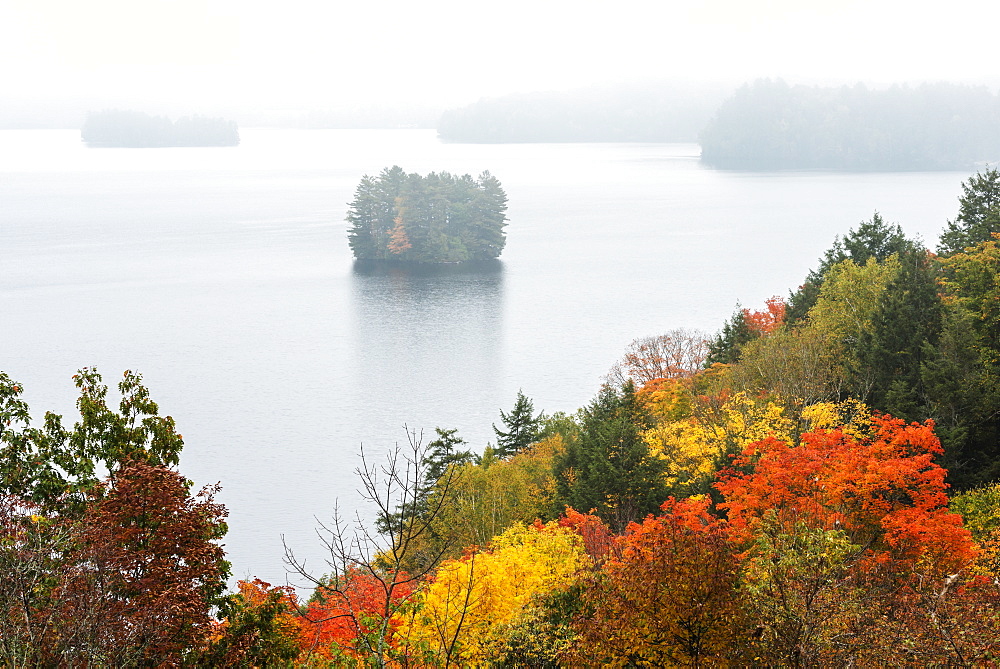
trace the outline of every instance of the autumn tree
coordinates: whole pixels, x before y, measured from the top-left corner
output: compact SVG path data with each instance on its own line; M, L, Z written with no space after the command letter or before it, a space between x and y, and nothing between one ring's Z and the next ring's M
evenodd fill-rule
M238 666L276 666L296 660L306 659L312 649L305 633L305 626L297 611L298 601L293 588L286 586L274 586L259 579L238 581L238 592L227 596L219 606L219 620L215 622L207 643L190 657L190 661L199 666L227 667Z
M668 379L689 378L703 368L708 352L708 341L706 335L699 331L684 329L675 329L661 335L636 339L629 344L622 359L615 363L607 377L609 383L619 386L630 379L638 388L655 379L663 378Z
M191 497L184 477L161 465L134 463L120 466L113 484L102 484L91 490L89 502L78 517L69 517L14 514L5 518L4 526L15 530L3 547L4 609L7 627L4 645L20 643L30 663L67 663L71 665L138 666L152 662L176 664L205 639L210 630L210 612L223 593L229 569L218 541L225 532L225 509L213 501L214 488L205 489L196 497Z
M332 522L320 526L319 533L328 554L328 574L316 574L297 558L292 547L286 546L286 562L292 572L311 585L321 606L311 608L304 613L305 620L320 629L335 629L336 644L346 661L366 661L378 666L386 666L398 653L393 637L394 615L409 602L415 587L439 561L448 545L435 544L431 555L416 555L426 548L433 522L450 501L451 468L438 482L439 496L425 497L424 489L428 468L427 448L419 434L407 430L407 446L390 449L384 464L371 463L362 449L361 465L356 471L362 486L363 499L374 505L377 516L386 519L383 533L370 527L358 517L353 524L346 521L335 506ZM414 564L420 565L416 571L409 571Z
M679 416L658 420L641 434L652 454L662 462L664 469L664 482L672 494L679 496L710 493L712 484L718 471L731 463L733 457L739 453L749 444L771 436L790 438L796 431L796 420L784 406L755 394L736 392L716 405L705 403ZM644 391L638 397L649 395Z
M813 526L843 529L853 543L867 547L874 561L895 560L912 561L925 556L934 560L940 573L957 570L970 560L972 549L968 532L961 527L961 518L947 509L945 470L933 461L942 450L930 424L908 424L896 418L873 416L871 436L853 436L841 429L806 432L797 444L772 437L748 446L734 462L734 467L752 467L749 473L730 471L716 485L725 497L724 508L735 531L750 532L768 511L775 510L780 521L807 522Z
M773 334L785 321L787 305L780 297L773 296L765 301L765 308L761 310L753 310L740 307L724 325L722 330L711 340L707 341L703 362L711 364L718 363L732 364L738 362L742 357L742 350L750 343Z
M587 663L598 662L605 666L708 666L723 664L735 659L730 652L732 636L741 634L741 609L737 587L739 564L734 546L728 541L726 525L708 513L708 500L671 500L663 505L664 514L629 525L624 535L617 538L609 560L604 564L600 576L584 595L592 615L581 619L582 641L575 655L577 661Z
M436 572L432 581L416 597L414 610L400 616L399 637L418 661L432 660L445 665L480 665L492 658L496 644L503 644L501 636L509 631L508 625L532 605L533 596L569 586L586 560L579 535L554 521L545 525L538 523L532 526L516 524L492 540L488 548L471 552L462 558L445 562Z
M20 398L21 385L0 374L0 470L7 534L0 550L2 608L13 626L2 635L15 648L0 646L7 654L23 652L28 664L64 663L128 666L153 662L178 662L208 634L211 608L220 602L229 567L219 542L226 530L224 508L213 501L214 487L192 497L188 482L173 469L183 442L170 417L162 417L138 375L127 372L119 386L121 397L117 413L107 405L107 389L96 370L83 369L74 378L79 389L80 419L71 431L63 428L61 416L46 414L43 428L32 427L28 407Z
M906 595L921 583L943 584L945 578L971 565L977 551L958 515L948 511L944 470L932 460L942 451L931 425L911 424L886 416L873 416L869 432L841 429L808 431L796 442L772 437L748 446L716 485L725 499L719 506L726 512L734 538L742 536L748 547L749 568L754 576L747 581L759 625L776 661L818 663L846 660L831 643L836 636L841 647L874 652L881 642L872 632L894 615L908 613Z

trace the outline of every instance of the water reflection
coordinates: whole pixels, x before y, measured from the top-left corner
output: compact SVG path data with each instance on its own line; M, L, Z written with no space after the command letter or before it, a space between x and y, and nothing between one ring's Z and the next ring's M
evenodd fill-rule
M496 261L488 264L409 267L357 262L352 275L353 335L351 367L353 382L371 434L360 438L394 441L403 437L399 429L404 422L415 428L458 427L467 440L483 441L487 435L480 433L491 424L506 398L495 397L504 366L503 323L503 263Z

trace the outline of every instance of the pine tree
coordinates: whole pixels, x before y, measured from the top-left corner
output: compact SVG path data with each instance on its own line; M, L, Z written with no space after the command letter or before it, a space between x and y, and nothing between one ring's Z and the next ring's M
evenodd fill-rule
M812 306L816 303L825 277L830 268L848 258L861 267L872 257L881 263L894 253L901 255L923 252L923 248L920 244L907 238L898 224L888 226L877 210L870 221L862 221L857 228L849 230L848 234L836 238L831 248L826 251L817 269L810 271L803 285L789 297L789 308L786 312L786 323L792 324L803 320Z
M497 438L495 453L498 458L506 458L516 454L537 441L540 437L543 416L542 411L535 417L533 403L519 389L514 408L510 413L500 412L502 422L506 430L501 430L494 423L493 428Z
M436 426L437 439L428 443L419 464L419 468L423 473L422 478L416 482L412 504L408 504L406 509L398 507L391 513L381 513L376 517L375 526L379 533L386 535L392 533L393 528L399 527L405 511L413 518L423 516L428 510L428 500L437 483L448 471L449 467L470 463L478 463L478 457L469 450L457 451L458 447L467 443L457 435L457 428L445 429Z
M582 422L579 438L568 444L565 453L555 465L557 484L555 512L562 513L567 505L579 510L593 510L617 532L622 532L629 522L638 520L656 511L667 496L663 473L664 462L652 455L640 434L651 425L651 419L636 399L634 385L630 380L618 389L606 385L594 401L581 412Z
M993 233L1000 233L1000 169L990 168L983 172L978 172L966 182L962 183L963 195L959 197L960 207L959 213L954 221L949 221L941 236L938 251L939 255L948 256L990 239Z

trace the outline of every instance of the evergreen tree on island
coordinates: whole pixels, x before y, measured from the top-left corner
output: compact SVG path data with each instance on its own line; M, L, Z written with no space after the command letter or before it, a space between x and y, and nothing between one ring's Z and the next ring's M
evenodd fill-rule
M496 259L505 245L507 197L498 180L485 170L477 179L468 174L458 177L447 172L433 173L423 176L415 173L407 174L399 166L383 169L377 177L363 176L347 214L349 244L356 259L427 263L452 263Z

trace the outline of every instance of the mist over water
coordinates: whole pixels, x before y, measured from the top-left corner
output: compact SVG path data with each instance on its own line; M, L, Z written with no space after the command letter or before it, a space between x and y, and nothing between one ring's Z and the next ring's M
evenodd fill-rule
M252 575L283 584L282 537L318 572L324 571L314 518L328 519L336 499L350 516L356 507L358 451L377 455L405 437L404 424L430 437L435 426L454 427L478 451L493 437L490 427L522 388L540 410L573 411L593 398L603 375L632 339L682 327L716 330L740 302L752 308L798 284L835 237L876 211L933 245L947 218L955 216L963 173L721 172L700 166L697 146L652 144L468 145L439 143L431 131L313 131L244 129L240 147L215 149L85 149L75 131L0 131L0 319L0 368L25 385L25 397L38 416L51 409L73 420L75 395L70 376L81 366L97 366L112 387L126 368L141 372L162 412L174 416L186 443L180 470L198 486L220 480L231 517L227 546L236 577ZM500 262L481 268L377 269L354 263L347 247L344 214L360 177L394 164L414 172L494 173L510 196L508 244Z

